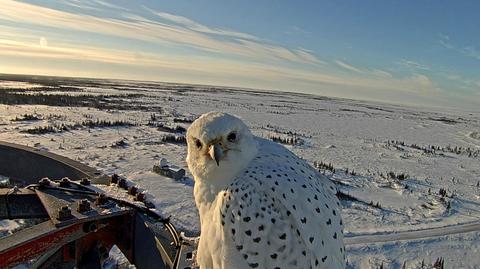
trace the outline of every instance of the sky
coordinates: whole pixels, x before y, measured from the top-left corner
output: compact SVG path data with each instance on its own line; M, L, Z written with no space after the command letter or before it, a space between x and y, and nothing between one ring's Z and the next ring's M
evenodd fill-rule
M387 102L412 106L445 107L478 111L480 107L480 29L480 1L368 1L300 1L266 0L262 1L186 0L166 1L148 0L59 0L55 1L35 0L22 1L0 0L0 73L130 79L231 86L308 93L346 98Z

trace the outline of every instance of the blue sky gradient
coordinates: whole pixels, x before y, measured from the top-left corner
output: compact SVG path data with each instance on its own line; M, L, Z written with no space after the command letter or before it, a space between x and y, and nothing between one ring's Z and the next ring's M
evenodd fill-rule
M115 1L101 0L19 1L3 0L0 12L0 73L17 73L135 79L222 85L303 92L331 96L425 106L451 107L470 110L480 110L480 18L477 13L480 8L479 1L210 1Z

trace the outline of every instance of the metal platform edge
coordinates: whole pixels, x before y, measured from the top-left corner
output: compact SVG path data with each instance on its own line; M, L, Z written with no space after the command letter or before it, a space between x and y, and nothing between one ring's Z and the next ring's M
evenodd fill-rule
M40 175L54 179L58 179L66 176L73 180L79 180L86 177L90 179L95 184L109 184L108 177L97 170L86 165L68 158L49 152L26 146L3 141L0 141L0 175L23 180L30 184L38 182Z

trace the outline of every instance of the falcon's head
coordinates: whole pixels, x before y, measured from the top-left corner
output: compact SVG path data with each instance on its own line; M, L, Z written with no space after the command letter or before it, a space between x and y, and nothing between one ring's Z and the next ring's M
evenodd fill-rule
M209 112L201 116L191 124L187 132L187 138L188 150L187 161L190 171L196 179L204 180L212 182L219 180L224 181L229 180L236 176L239 172L246 168L249 162L253 159L257 152L257 145L249 129L240 119L229 114L218 112Z

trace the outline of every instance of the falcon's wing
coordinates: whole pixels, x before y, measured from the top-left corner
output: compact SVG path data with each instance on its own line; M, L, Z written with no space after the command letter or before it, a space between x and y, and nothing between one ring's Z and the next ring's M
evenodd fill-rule
M322 268L345 268L343 238L339 204L334 191L327 179L317 173L305 162L283 147L266 141L261 141L258 155L244 173L240 174L223 194L220 212L225 235L231 236L238 252L252 268Z
M304 268L306 263L305 256L300 256L303 250L306 255L303 243L295 233L294 222L285 215L282 211L277 208L276 199L258 191L254 185L245 182L242 184L235 184L231 186L232 188L225 191L220 212L222 225L225 237L230 237L239 256L243 258L250 268Z

